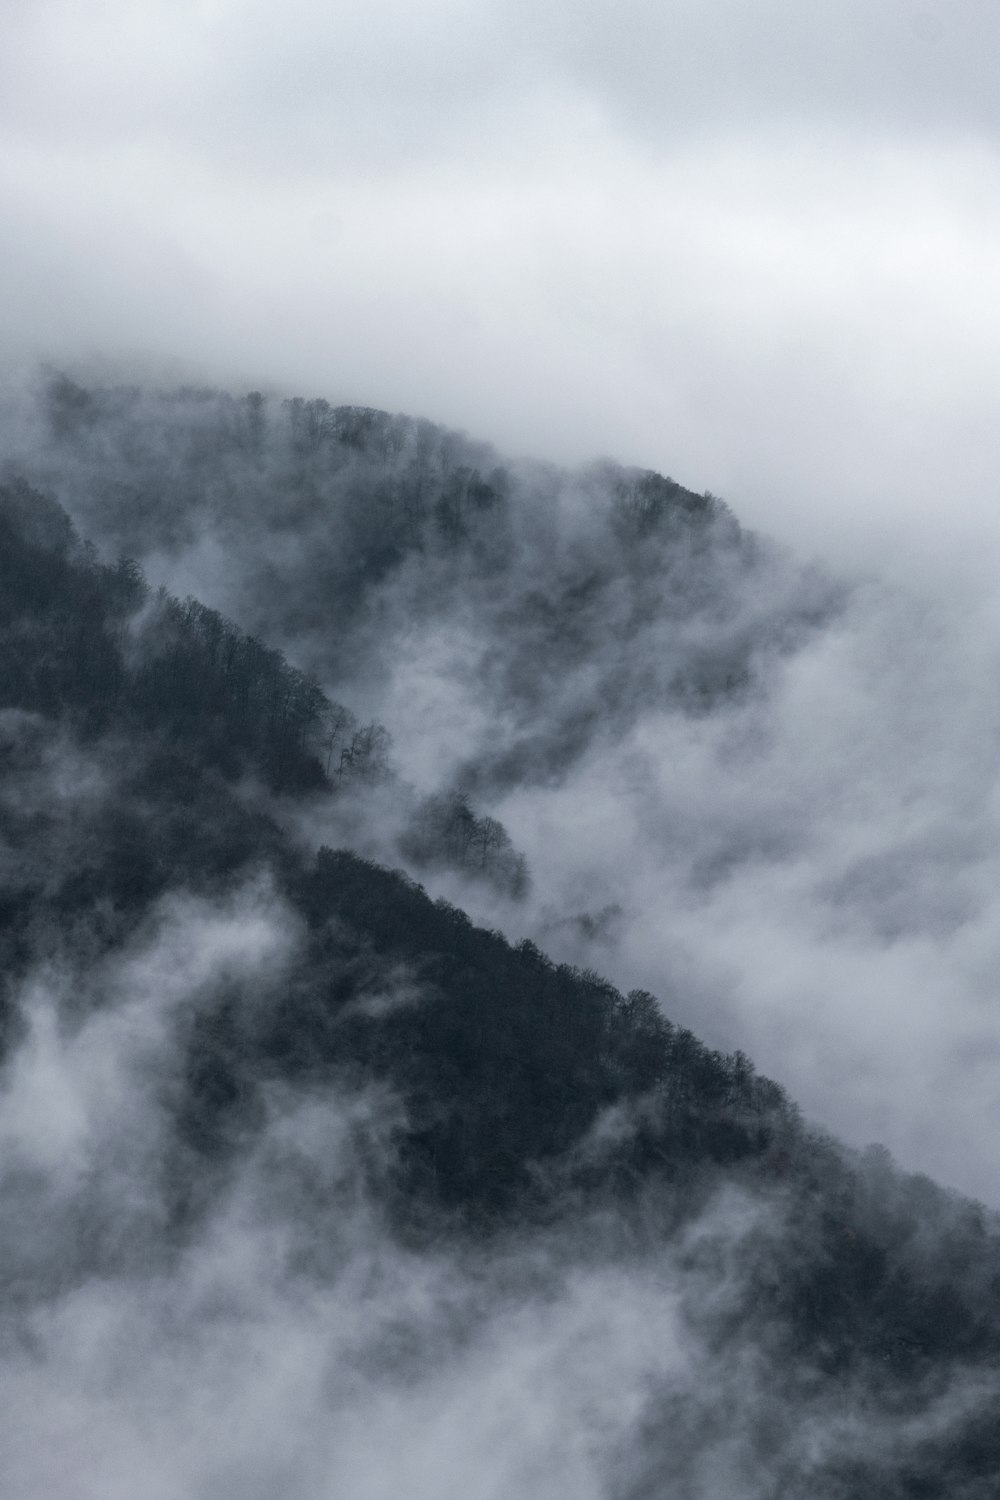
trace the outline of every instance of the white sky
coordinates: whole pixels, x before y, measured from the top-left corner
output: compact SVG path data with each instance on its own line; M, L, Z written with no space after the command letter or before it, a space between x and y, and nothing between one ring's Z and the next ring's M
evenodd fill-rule
M1000 431L993 410L1000 369L1000 118L995 77L1000 11L993 1L807 0L370 0L363 6L316 0L102 0L3 0L0 85L0 342L9 360L114 361L422 413L517 450L569 461L610 453L724 494L743 519L832 558L897 544L901 519L918 517L907 545L993 558Z

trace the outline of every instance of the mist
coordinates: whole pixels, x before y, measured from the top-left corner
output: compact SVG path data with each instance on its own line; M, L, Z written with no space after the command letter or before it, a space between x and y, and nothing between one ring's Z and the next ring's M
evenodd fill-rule
M806 1475L812 1493L841 1495L856 1465L890 1474L897 1454L942 1439L992 1412L996 1383L959 1372L912 1411L872 1414L868 1381L831 1391L808 1362L784 1370L771 1351L765 1302L804 1233L783 1201L721 1186L680 1234L663 1241L655 1198L637 1223L598 1211L545 1228L521 1228L484 1242L409 1246L393 1232L376 1184L391 1165L402 1106L384 1091L269 1089L264 1110L192 1224L171 1226L172 1099L179 1086L183 1029L214 987L239 983L246 1005L289 972L301 937L294 917L258 882L209 900L176 893L154 906L123 951L98 964L44 963L28 975L20 1000L27 1036L2 1076L5 1305L2 1348L4 1481L24 1497L157 1496L350 1496L387 1500L405 1483L416 1496L565 1496L636 1496L665 1485L688 1497L773 1495L788 1479ZM100 1008L69 1021L59 999L80 983L100 995Z
M985 0L767 3L519 0L335 3L7 0L0 64L0 784L0 1489L28 1500L271 1500L501 1500L776 1500L995 1494L1000 1180L990 1131L999 1107L1000 531L997 522L998 14Z
M454 432L401 425L398 457L338 456L322 440L295 480L297 500L281 498L287 422L307 409L264 403L266 449L249 461L241 448L211 457L218 422L236 422L242 407L214 397L118 393L95 423L57 445L44 441L44 405L21 406L9 450L70 507L84 534L138 557L154 582L200 597L283 648L358 716L386 726L393 780L292 818L305 845L342 844L410 871L484 922L661 997L668 1013L720 1048L742 1047L831 1130L858 1147L881 1140L906 1164L996 1205L1000 1194L987 1128L998 1100L993 1064L999 1043L991 979L997 926L995 747L1000 614L991 588L891 565L883 576L807 564L717 507L705 533L629 541L620 495L644 493L635 472L606 464L565 471L524 461L504 467L501 455ZM457 868L417 859L421 799L460 791L504 828L532 878L527 900ZM388 539L410 524L385 487L403 483L411 442L425 442L428 483L463 484L473 462L504 500L466 501L470 541L382 555Z
M0 338L8 361L115 365L120 379L183 369L196 383L303 392L424 416L471 430L508 451L574 464L611 454L729 496L745 522L850 564L896 552L902 527L919 555L995 556L996 216L996 105L986 60L996 52L999 24L988 5L960 0L944 12L898 0L877 8L820 4L807 17L778 0L748 15L727 3L574 7L509 3L321 8L300 0L277 23L266 7L225 3L88 8L49 1L7 6L1 116L4 204Z

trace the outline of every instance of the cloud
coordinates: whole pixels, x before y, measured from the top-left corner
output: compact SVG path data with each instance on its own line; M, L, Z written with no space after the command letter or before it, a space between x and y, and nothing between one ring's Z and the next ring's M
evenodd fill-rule
M996 1399L989 1382L957 1375L891 1415L873 1404L865 1376L827 1389L808 1359L775 1361L766 1310L768 1290L806 1248L787 1232L780 1207L724 1190L675 1238L659 1240L602 1217L460 1248L404 1249L387 1234L376 1207L355 1191L355 1146L385 1119L385 1104L330 1090L321 1097L283 1101L197 1234L168 1260L65 1283L20 1315L0 1358L5 1390L1 1475L25 1500L147 1493L161 1500L221 1495L319 1500L335 1491L365 1500L390 1500L403 1489L420 1500L498 1500L513 1490L531 1500L555 1500L567 1492L597 1500L673 1484L697 1499L763 1500L789 1474L818 1496L841 1492L822 1475L857 1460L866 1474L915 1454L929 1433L945 1441ZM81 1182L83 1205L95 1187Z
M424 413L493 437L505 447L576 461L609 451L727 494L750 521L775 527L800 544L856 555L918 515L938 547L997 546L990 489L997 461L991 399L996 382L996 111L988 61L997 41L994 11L967 0L942 13L901 0L885 6L697 6L426 3L328 7L215 4L71 6L58 1L10 9L3 66L0 268L9 291L0 320L7 358L158 360L212 377Z
M606 514L623 471L601 466L570 474L514 463L500 571L433 541L382 573L352 529L386 470L328 444L290 516L280 410L269 408L270 457L250 468L239 444L193 482L185 455L202 449L204 423L231 421L236 406L145 395L109 413L76 447L43 445L32 463L111 553L137 548L160 582L197 593L319 674L333 696L389 728L396 779L293 813L297 843L343 845L393 866L404 860L417 797L464 787L477 814L497 817L527 860L534 891L526 903L509 902L455 870L413 867L414 875L482 921L660 996L668 1014L724 1050L740 1046L805 1108L856 1145L883 1139L904 1163L997 1204L1000 1191L983 1124L997 1108L993 1062L1000 1044L991 999L999 916L995 895L998 609L985 546L972 567L916 566L904 547L878 553L887 581L848 575L838 584L765 543L737 546L724 524L707 546L626 555ZM488 473L498 456L469 449L465 457Z
M677 1290L658 1270L581 1264L572 1245L523 1244L407 1250L394 1241L369 1190L375 1158L389 1159L400 1109L383 1090L269 1088L266 1115L192 1227L170 1222L171 1101L178 1069L178 1022L207 1002L215 988L239 978L247 1004L256 985L279 982L290 933L272 892L254 886L210 902L178 893L161 902L128 948L78 972L41 967L21 988L27 1031L0 1078L5 1309L0 1368L4 1389L2 1483L28 1500L144 1492L163 1500L213 1495L287 1495L315 1500L333 1490L371 1500L398 1494L499 1497L514 1485L539 1500L562 1493L568 1474L581 1495L604 1496L604 1466L641 1417L651 1376L689 1379ZM74 992L81 985L100 993L98 1009L74 1018Z
M890 1416L875 1398L911 1291L933 1348L941 1310L901 1269L951 1274L965 1296L989 1270L983 1219L930 1186L898 1179L876 1152L851 1180L839 1155L803 1137L799 1191L767 1157L719 1188L711 1165L685 1188L672 1179L606 1204L549 1197L549 1214L475 1234L393 1232L384 1194L406 1115L390 1089L292 1069L281 1079L280 1051L244 1084L256 1097L222 1147L184 1136L226 1000L238 1018L232 1056L252 1064L238 1030L257 1005L322 1004L337 979L336 943L323 944L322 970L295 971L302 931L266 878L203 896L177 886L105 943L98 900L55 945L28 929L37 958L16 981L20 1020L0 1077L0 1269L4 1282L0 1485L29 1500L148 1493L161 1500L222 1496L482 1497L612 1497L673 1489L692 1496L763 1500L781 1482L817 1496L838 1494L836 1470L917 1467L928 1432L943 1448L996 1403L994 1383L947 1364L934 1370L933 1388L914 1375ZM675 975L689 964L682 1004L731 1042L779 1017L775 1054L793 1067L806 1034L832 1055L900 1025L903 984L913 984L900 1053L927 1101L926 1052L946 949L991 976L992 918L968 946L982 900L993 900L994 837L973 820L992 773L990 715L960 716L994 649L954 653L982 616L938 616L923 603L874 587L840 599L844 607L782 654L762 646L759 688L702 712L668 712L643 693L558 777L507 796L556 900L615 887L623 906L617 924L562 924L571 944L615 943L616 969ZM104 832L111 801L123 796L112 745L71 752L30 715L0 720L20 817L30 826L51 802L66 829L77 815ZM717 574L695 545L672 568L642 574L659 599L665 583L713 606L678 615L687 642L784 618L789 603L824 591L766 548L745 572L723 548ZM811 1278L836 1264L851 1298L869 1296L849 1248L868 1232L891 1245L902 1314L874 1299L876 1332L850 1379L824 1380L821 1351L784 1342ZM558 553L570 581L612 542L580 497L596 498L593 474L556 496L562 532L528 510L515 586L536 596ZM570 702L620 666L614 636L630 604L615 573L611 603L590 622L600 641L578 681L559 684ZM354 1008L370 1015L434 1000L406 971L370 963ZM469 654L462 674L447 655L428 657L468 729L456 758L493 724L473 712L486 690ZM911 1123L878 1052L870 1080L837 1073L842 1099L861 1123L877 1093ZM390 662L394 631L419 622L411 580L394 579L374 614ZM851 979L858 991L829 1028L792 1010L807 975L821 1004ZM671 642L655 609L632 642L640 683ZM610 1112L578 1146L595 1161L643 1115ZM80 865L73 839L49 831L50 886ZM496 655L506 638L488 609L453 610ZM431 734L426 693L411 706L385 689L406 729ZM559 731L543 678L532 716ZM447 614L444 567L424 591ZM886 848L907 838L917 853L894 866ZM962 1039L981 1045L989 1030L977 1022ZM970 995L950 1000L967 1024ZM814 1100L824 1079L808 1059ZM492 600L511 628L510 600Z
M993 978L1000 923L996 895L996 637L987 612L878 589L857 593L844 612L772 669L758 693L700 717L647 707L630 730L599 742L558 787L515 788L496 809L529 860L538 890L562 912L596 911L615 901L625 912L596 947L581 941L578 923L543 929L554 951L661 994L667 1013L719 1047L742 1047L808 1109L849 1142L883 1139L905 1163L997 1204L1000 1186L985 1124L998 1108L995 1061L1000 1047Z
M425 0L417 7L379 0L364 9L294 0L278 16L264 3L157 3L137 13L118 2L86 7L51 1L12 7L3 115L14 127L58 135L71 123L93 139L169 135L232 163L297 149L314 165L374 156L377 161L455 152L463 129L481 133L542 91L586 98L645 143L681 136L765 130L776 122L857 127L868 130L995 133L998 118L988 60L997 38L997 16L983 0L960 0L945 13L902 0L878 8L825 0L807 13L784 0L772 0L749 11L726 0L660 6L640 0L619 8L598 0L570 7L558 0L525 5L524 0Z

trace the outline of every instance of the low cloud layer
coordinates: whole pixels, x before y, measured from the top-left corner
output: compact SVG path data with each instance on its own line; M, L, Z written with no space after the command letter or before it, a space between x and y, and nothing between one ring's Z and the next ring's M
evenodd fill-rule
M996 1398L982 1379L955 1374L913 1415L870 1417L864 1381L830 1390L804 1357L798 1370L776 1369L756 1301L794 1254L796 1227L785 1224L780 1195L769 1201L726 1188L675 1237L631 1232L615 1215L432 1249L401 1246L367 1188L373 1156L392 1154L393 1099L335 1087L272 1093L268 1113L190 1233L166 1235L170 1113L165 1107L178 1067L178 1026L214 984L274 982L297 940L279 903L253 885L212 901L172 896L155 909L126 952L95 970L33 973L20 996L29 1036L0 1079L4 1264L9 1288L2 1325L2 1482L26 1500L123 1500L138 1489L158 1500L285 1496L305 1500L343 1493L361 1500L391 1500L404 1489L421 1500L499 1500L513 1489L533 1500L633 1498L666 1485L693 1499L761 1500L803 1474L815 1494L842 1495L837 1478L857 1462L876 1474L930 1438L945 1437ZM61 982L105 986L99 1011L53 1030L51 990ZM23 1107L28 1096L54 1104L62 1097L57 1143ZM19 1234L26 1252L14 1282Z
M480 919L661 997L667 1013L719 1048L742 1047L812 1115L856 1145L883 1140L904 1163L997 1205L1000 1194L987 1123L996 1114L999 1031L993 996L998 933L996 745L1000 613L992 586L953 559L936 570L888 555L883 577L803 567L793 554L743 534L724 510L701 535L630 549L614 519L629 472L608 466L561 473L544 465L499 466L499 454L427 428L424 479L437 519L419 546L405 506L417 429L398 424L401 450L391 459L325 438L287 469L291 408L265 406L264 450L251 462L239 436L242 407L225 398L117 393L71 439L47 440L43 405L23 403L20 422L7 428L10 450L109 552L135 552L156 581L203 598L316 672L330 694L386 728L392 779L294 814L297 837L401 864ZM532 877L529 897L515 878L471 881L469 863L446 858L448 804L420 801L458 791L504 827ZM474 463L499 486L486 508L466 499L470 542L441 542L439 506Z
M8 359L111 360L119 370L182 368L194 377L314 392L462 424L512 450L577 461L612 452L730 495L747 519L829 553L888 547L915 516L934 549L996 546L991 476L995 473L997 113L989 63L1000 37L994 11L970 0L940 10L899 0L885 6L691 5L430 4L324 8L303 0L282 11L227 3L87 8L51 3L7 7L0 113L3 200L1 332Z
M540 891L562 890L562 909L596 910L613 901L625 908L598 962L664 995L667 1006L718 1044L743 1046L837 1133L854 1142L882 1139L906 1162L996 1203L1000 1194L988 1123L997 1113L1000 1028L995 1001L995 968L1000 919L996 898L996 639L980 611L950 614L877 590L857 598L849 612L778 671L767 698L698 722L651 713L617 746L603 749L557 792L514 792L498 812L525 848ZM549 939L559 948L572 934L557 928Z
M557 953L659 994L667 1012L721 1048L742 1047L828 1127L856 1145L882 1140L907 1164L997 1205L1000 1189L989 1126L997 1111L1000 1022L994 989L1000 922L997 856L998 621L994 599L970 589L962 601L918 589L859 581L840 610L785 657L761 658L759 688L744 700L694 716L656 705L657 691L622 715L609 709L582 760L534 785L498 790L490 806L527 857L535 891L532 915L510 909L500 918ZM483 713L482 664L498 648L481 623L454 616L447 631L399 628L384 644L395 669L372 709L392 725L407 774L442 774L449 752L459 764L495 753L505 722ZM536 705L532 732L555 737L568 694L623 673L611 645L605 658L560 681ZM759 636L781 574L747 583L743 605ZM645 653L651 683L673 641L667 627L628 648L630 672ZM446 883L441 887L489 923L497 919L484 894Z
M390 734L389 775L298 804L249 778L231 795L254 822L237 880L211 866L211 785L144 896L133 889L155 804L128 782L131 746L83 744L34 713L0 715L2 878L24 912L5 995L9 1047L0 1077L1 1488L24 1499L361 1500L639 1499L849 1495L906 1465L996 1409L996 1388L952 1355L888 1414L872 1395L961 1327L934 1278L987 1305L984 1219L870 1155L857 1168L856 1221L838 1220L836 1152L824 1159L829 1202L788 1222L779 1151L754 1191L713 1190L680 1231L654 1192L631 1224L599 1211L470 1241L401 1239L373 1182L392 1170L404 1106L387 1086L327 1079L321 1089L266 1080L209 1171L181 1130L187 1046L209 997L279 995L305 938L260 862L277 822L309 853L322 841L401 865L487 925L660 996L666 1013L719 1049L743 1048L817 1120L856 1146L883 1140L905 1166L1000 1205L992 1130L998 1099L1000 604L996 590L998 109L993 69L1000 24L987 0L735 4L432 0L418 6L171 0L141 6L7 0L0 67L0 463L51 491L109 558L134 552L154 581L225 610ZM408 412L467 428L513 455L492 495L513 497L501 525L385 563L378 547L399 519L361 442L289 459L280 398L299 394ZM817 1347L774 1358L773 1296L832 1257L851 1295L862 1297L866 1192L912 1283L916 1343L855 1348L857 1376L832 1385ZM636 474L592 461L607 453L725 495L743 524L773 533L781 546L742 539L726 517L659 574L607 519ZM249 439L242 405L147 395L53 442L40 362L82 379L266 390L268 438ZM424 847L460 797L507 832L532 881L503 883ZM422 476L466 505L433 521L459 534L501 457L446 433ZM366 975L353 1013L375 1018L431 1002L406 966ZM92 856L110 837L137 916L108 889L86 906ZM456 465L476 474L477 499L451 485ZM631 1126L612 1115L575 1149Z
M102 567L54 505L18 479L3 486L6 670L1 720L4 1056L0 1076L1 1483L25 1497L155 1496L430 1497L631 1500L662 1491L698 1500L905 1493L944 1474L970 1500L994 1455L996 1217L919 1177L905 1178L882 1147L858 1154L832 1144L740 1053L723 1057L662 1022L651 994L619 994L581 966L659 990L669 1015L727 1051L742 1042L819 1117L990 1196L990 1165L973 1132L989 1102L987 1073L956 1068L964 1046L989 1054L995 842L981 812L992 797L994 635L985 605L822 575L742 530L721 504L634 469L501 465L490 451L415 422L196 392L85 391L57 381L6 435L12 459L69 503L111 556L125 539L168 581L190 580L392 722L385 760L329 785L300 742L277 734L309 682L211 611L148 594L134 566ZM429 866L425 879L488 923L573 958L575 973L481 929L405 880L319 842ZM495 881L448 846L489 834L531 858L534 884ZM323 754L334 708L301 730ZM261 722L255 736L234 709L250 700ZM111 651L95 652L95 615Z

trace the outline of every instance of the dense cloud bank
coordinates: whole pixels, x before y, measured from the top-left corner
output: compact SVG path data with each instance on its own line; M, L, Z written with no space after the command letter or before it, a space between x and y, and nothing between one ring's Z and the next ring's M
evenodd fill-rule
M1000 464L993 404L998 375L998 111L991 59L1000 45L1000 18L989 0L816 1L805 10L789 1L589 0L582 7L555 0L374 0L366 7L292 0L278 13L262 0L101 0L7 0L0 72L0 195L5 207L0 255L0 360L113 358L132 375L157 367L246 389L262 384L446 418L512 448L572 462L609 451L732 495L744 520L857 556L919 517L919 548L956 555L978 543L995 569L993 476Z
M6 433L11 474L0 487L0 941L2 945L0 1248L4 1485L28 1497L269 1495L438 1496L738 1497L985 1496L996 1491L1000 1228L990 1211L896 1168L887 1152L837 1146L735 1047L760 1022L821 1040L821 1016L797 1017L788 991L809 955L845 985L844 1037L859 1039L866 987L919 938L922 975L974 923L971 904L991 856L961 821L952 761L929 788L926 770L956 739L911 691L915 662L941 663L933 617L876 587L838 587L743 532L723 504L656 476L608 465L576 477L502 462L458 437L375 413L188 393L89 392L61 380ZM872 1058L866 1096L899 1113L884 1053ZM488 920L491 931L383 862L408 867ZM984 746L969 730L961 764L990 775ZM946 678L937 701L961 709L964 685ZM623 993L589 967L594 957L635 988ZM916 754L908 779L892 757L905 737ZM94 551L35 483L66 504ZM661 1010L642 974L667 977ZM917 1024L895 1042L921 1058Z

